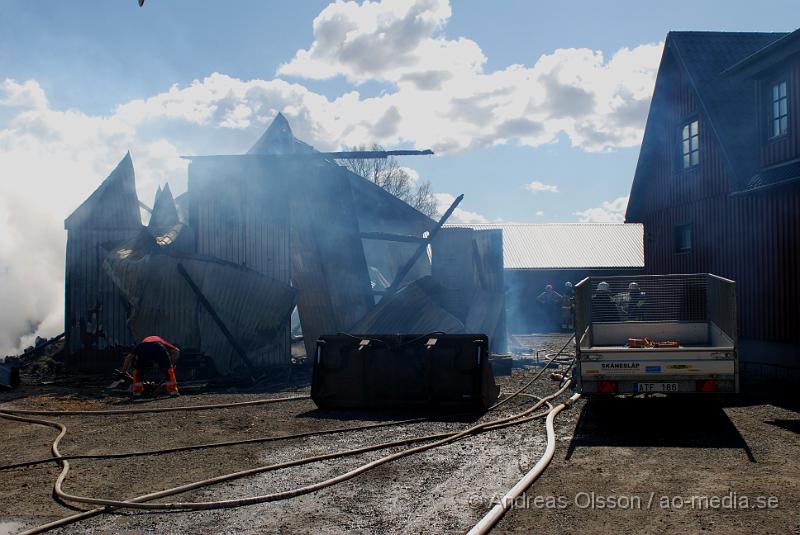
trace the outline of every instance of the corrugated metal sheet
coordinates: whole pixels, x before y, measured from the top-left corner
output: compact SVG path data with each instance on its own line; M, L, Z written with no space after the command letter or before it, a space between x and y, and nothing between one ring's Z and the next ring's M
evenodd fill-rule
M103 259L115 247L136 236L142 229L135 186L135 176L130 154L126 154L117 166L92 194L65 221L65 227L68 231L65 268L65 326L66 348L69 353L75 353L84 348L105 349L111 347L133 345L134 339L127 325L127 305L118 289L103 271L102 266Z
M423 334L438 331L452 334L465 332L463 323L435 302L435 297L441 294L441 289L432 281L431 277L425 277L406 286L394 294L381 300L368 314L352 327L351 334L392 334L396 333L413 334Z
M102 262L109 251L105 247L112 247L135 236L136 231L124 230L81 230L69 232L66 250L65 298L65 334L67 351L72 354L84 348L103 349L119 346L130 346L134 344L134 338L127 324L127 309L126 302L121 293L102 269Z
M196 252L251 269L285 285L290 285L291 270L288 190L287 185L290 177L271 168L262 159L231 157L205 158L192 161L189 167L189 220L195 234ZM290 328L287 324L273 339L269 356L261 356L262 361L277 365L288 364L290 357ZM261 304L264 310L271 308L271 303L267 302Z
M487 333L489 336L490 350L497 353L505 353L507 349L507 320L506 306L507 296L503 258L503 234L501 229L475 230L473 245L477 277L481 290L476 295L466 320L466 328L471 332ZM481 318L479 324L473 323Z
M199 260L188 262L181 260L187 271L247 353L250 359L256 366L281 365L287 364L283 358L283 333L289 326L291 312L295 305L296 291L287 285L240 266L230 266L220 262L210 262ZM231 345L205 309L200 309L198 316L201 347L204 353L211 355L224 355L226 350L231 354ZM231 362L241 366L238 357L234 356Z
M503 231L503 260L505 269L570 269L593 268L632 268L644 266L643 226L638 224L588 223L556 224L498 224L444 225L448 227L468 227L476 230L499 229Z
M287 325L290 313L295 303L295 292L291 287L248 268L212 258L195 255L168 254L172 247L162 247L146 233L108 255L104 265L106 271L129 300L131 312L128 323L137 340L155 333L183 347L202 351L213 359L218 372L225 374L242 365L229 342L178 271L177 266L181 264L256 366L262 367L285 364L283 360L275 360L276 346L281 344L283 331Z
M431 244L432 256L432 278L443 290L441 297L441 305L449 312L462 321L466 320L469 309L473 301L473 297L478 288L473 251L474 230L467 228L443 228L436 236Z
M502 231L495 229L474 230L470 228L448 227L439 232L431 245L432 255L432 278L442 288L436 299L445 309L465 324L466 332L483 333L489 337L491 352L505 352L506 345L504 269L503 264L503 240Z
M320 335L351 331L353 325L374 306L374 301L348 174L344 169L328 162L307 161L297 163L290 175L294 188L291 195L292 247L292 283L298 290L298 310L308 354L313 354L316 340Z

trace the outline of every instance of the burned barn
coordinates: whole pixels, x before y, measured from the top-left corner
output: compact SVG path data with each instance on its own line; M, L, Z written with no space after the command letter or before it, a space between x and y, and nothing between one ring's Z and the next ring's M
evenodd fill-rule
M798 313L800 258L797 245L800 225L800 33L671 32L667 35L625 220L645 224L645 260L647 274L710 272L735 280L743 380L779 378L796 381L800 375Z
M297 305L307 353L313 353L319 335L342 333L486 332L504 348L502 276L502 243L499 233L470 231L464 242L454 229L440 230L441 222L435 222L375 184L337 164L337 159L386 157L387 153L321 153L294 137L287 120L280 113L246 155L189 156L188 191L175 200L168 185L158 191L147 228L141 224L130 155L85 204L100 206L94 219L80 214L92 212L82 206L67 222L73 250L91 235L95 249L91 271L68 262L67 322L70 353L129 347L137 339L156 333L210 359L219 374L248 373L289 364L291 353L291 311ZM125 210L114 208L114 215L131 213L122 221L102 219L107 202L124 203ZM85 333L100 332L103 342L89 347ZM114 235L95 237L95 233L115 223ZM418 154L414 151L395 151L401 154Z

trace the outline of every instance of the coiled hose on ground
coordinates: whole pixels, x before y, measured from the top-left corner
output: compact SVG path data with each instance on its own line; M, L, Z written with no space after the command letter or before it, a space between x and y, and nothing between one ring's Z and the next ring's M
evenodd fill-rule
M160 412L159 409L111 410L95 411L33 411L21 409L0 409L0 417L54 427L60 431L52 446L53 460L61 463L62 469L54 485L54 494L64 501L104 506L34 528L24 533L39 533L75 522L117 508L127 508L153 510L197 510L239 506L280 500L316 491L350 479L373 468L400 458L459 440L470 435L523 423L548 415L553 410L548 401L561 394L569 387L570 381L566 381L558 391L542 399L525 411L506 417L475 425L459 432L430 435L304 458L278 464L259 467L223 475L122 501L72 495L63 491L62 487L70 468L69 461L61 456L58 446L68 428L59 422L31 418L22 415L31 414L117 414L151 412ZM401 446L424 441L434 442L406 449L375 460L332 478L306 486L282 492L239 499L204 502L182 502L150 504L144 502L255 474L318 461L354 455L387 448ZM298 397L192 407L173 407L166 410L197 410L305 399L309 396ZM492 409L519 395L524 395L522 391L531 385L563 351L568 343L549 360L539 373L521 389L494 405ZM411 421L359 426L363 429L385 425L397 425ZM537 414L532 414L545 403L550 409ZM190 446L183 448L168 448L169 452L198 448ZM152 452L139 452L136 454L152 454L166 452L157 450ZM233 441L224 445L254 441L249 439L245 441ZM315 434L336 432L340 430L330 430ZM218 444L200 446L205 447L222 445ZM291 438L287 436L269 439ZM358 428L344 428L348 431Z

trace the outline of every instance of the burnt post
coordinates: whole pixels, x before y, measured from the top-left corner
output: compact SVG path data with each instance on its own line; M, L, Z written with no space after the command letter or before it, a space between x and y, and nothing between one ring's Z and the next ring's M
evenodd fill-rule
M396 292L405 277L425 251L427 247L463 199L465 195L461 194L455 200L431 230L425 242L420 245L412 256L398 273L390 286L386 290L385 295L390 295Z

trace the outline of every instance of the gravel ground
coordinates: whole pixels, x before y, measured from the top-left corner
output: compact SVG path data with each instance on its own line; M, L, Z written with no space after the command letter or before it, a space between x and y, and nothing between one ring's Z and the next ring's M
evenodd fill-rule
M309 531L382 533L387 531L444 532L463 531L480 518L483 509L471 502L476 488L497 495L520 478L519 450L532 462L544 449L543 423L533 422L521 426L490 432L387 464L340 485L288 500L233 509L198 512L142 513L137 511L100 516L67 529L62 532L116 533L303 532ZM456 418L443 414L429 415L429 421L377 429L267 443L127 459L74 461L64 490L78 494L121 499L251 467L421 435L460 430L476 423L521 411L531 403L530 398L520 398L487 415ZM418 416L406 413L318 410L310 399L262 406L205 411L127 416L59 416L70 430L60 446L63 454L141 450L260 436L270 436L401 420ZM72 510L51 498L52 484L60 469L54 463L1 472L0 487L0 531L14 532L72 514ZM181 501L204 501L272 493L325 479L399 449L394 448L267 473L179 495ZM127 406L123 400L95 397L92 392L52 386L26 387L14 393L13 406L67 410ZM0 428L6 439L0 446L0 464L47 457L55 429L0 419ZM189 395L150 402L154 406L220 403L309 392L307 386L266 393ZM504 391L516 389L533 375L529 370L515 370L512 376L496 379ZM543 378L537 390L547 393L555 389L555 382ZM9 401L7 393L0 400Z
M599 403L582 401L557 419L558 449L552 465L528 492L527 507L523 500L498 526L497 531L582 532L670 532L753 533L799 532L800 461L797 407L785 402L757 403L742 398L736 405L674 403L670 400L650 399ZM136 511L103 515L62 530L66 533L263 533L282 532L438 533L467 531L489 508L493 497L504 494L543 453L545 438L543 420L476 436L378 467L347 482L311 494L287 500L232 509L196 512L145 513ZM64 453L126 451L319 430L406 419L413 414L317 410L310 400L269 405L198 412L97 417L67 416L59 418L70 428L61 448ZM124 498L246 468L407 437L462 429L476 421L432 415L430 421L377 429L267 443L129 459L75 461L64 489L84 495ZM72 514L73 509L52 500L52 484L60 469L53 464L0 472L0 534L13 532ZM327 478L398 449L390 449L263 474L183 494L173 499L200 501L274 493ZM67 409L96 409L119 405L122 401L98 396L89 384L80 389L52 386L25 388L0 395L0 401L14 400L15 406ZM55 429L1 420L0 465L48 456ZM776 496L778 506L764 509L701 509L658 507L662 497L725 496L735 491L737 497ZM220 403L308 392L303 382L268 392L199 394L150 402L155 406ZM551 353L567 340L563 336L526 337L524 345ZM515 368L512 376L496 379L505 392L517 388L534 374L531 368ZM609 508L609 500L641 496L642 506ZM543 378L531 392L545 394L556 388L553 381ZM531 401L483 416L480 421L519 411ZM537 506L539 502L563 498L564 507ZM645 510L652 492L656 503Z

